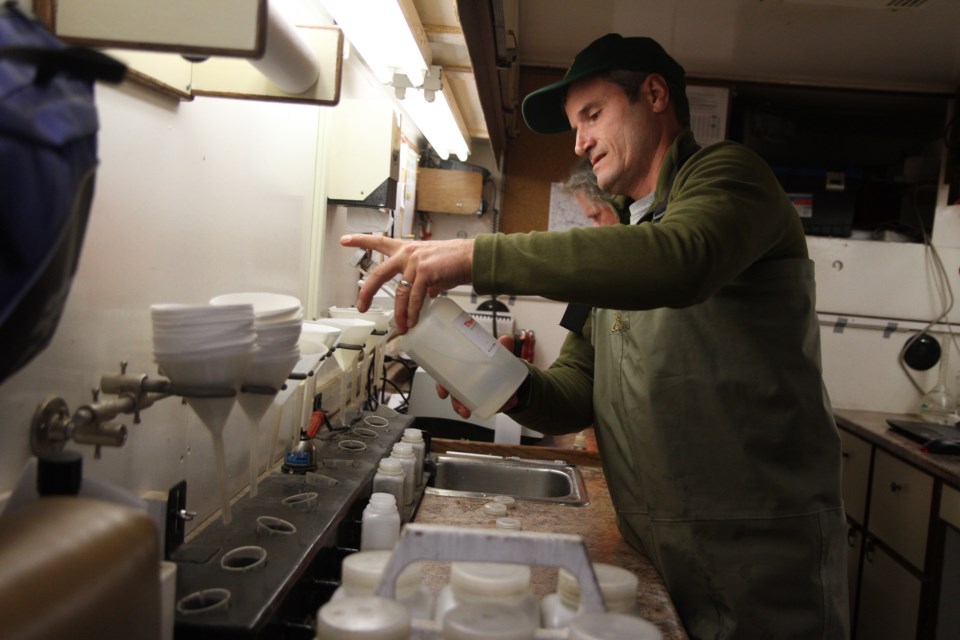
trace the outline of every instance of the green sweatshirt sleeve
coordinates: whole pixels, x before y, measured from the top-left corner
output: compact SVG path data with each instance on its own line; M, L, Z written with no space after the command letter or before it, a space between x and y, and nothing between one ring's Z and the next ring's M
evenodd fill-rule
M631 310L689 306L703 301L747 267L762 259L807 257L803 228L794 208L763 160L741 145L722 142L695 153L678 172L666 212L660 222L517 234L481 234L474 241L473 286L481 294L539 295L554 300L588 304L595 307Z

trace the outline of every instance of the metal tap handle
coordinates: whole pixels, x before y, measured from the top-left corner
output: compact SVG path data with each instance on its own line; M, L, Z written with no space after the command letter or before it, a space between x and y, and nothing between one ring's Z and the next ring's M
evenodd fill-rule
M96 403L79 408L71 420L74 424L73 435L73 440L80 444L90 444L98 447L105 446L120 447L126 442L127 434L127 426L120 424L109 424L110 420L121 412L120 406L116 402L112 403Z

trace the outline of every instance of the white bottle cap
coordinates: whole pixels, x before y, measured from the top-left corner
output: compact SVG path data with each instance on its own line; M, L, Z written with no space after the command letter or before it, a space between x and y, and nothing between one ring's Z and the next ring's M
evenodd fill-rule
M593 567L599 587L604 599L608 611L625 613L630 611L636 604L638 584L638 577L626 569L603 563L594 563ZM578 610L580 602L580 586L577 578L565 569L561 568L558 573L558 593L564 605L573 610Z
M499 502L489 502L483 505L483 511L488 515L499 517L506 515L507 511L507 506Z
M402 438L402 442L417 443L425 442L422 437L422 430L415 428L405 428L403 432Z
M528 640L533 638L536 631L535 619L520 608L494 603L468 603L459 605L447 613L443 618L442 637L446 640L479 640L493 638L500 640Z
M492 501L504 504L508 509L514 509L516 506L516 499L512 496L503 495L493 496Z
M576 616L569 624L569 640L620 640L627 638L634 640L662 640L662 634L655 625L639 617L616 612L603 612L601 613L587 613Z
M388 457L386 458L382 458L379 463L378 471L386 475L403 475L402 463L397 459Z
M392 455L399 458L415 457L411 443L399 442L394 444L392 450Z
M348 555L341 564L342 585L347 595L352 596L374 595L378 586L387 563L392 553L390 549L358 552ZM397 580L396 591L399 596L410 592L419 587L422 580L421 565L418 561L409 565L402 571Z
M396 498L393 494L377 492L372 494L368 503L367 507L372 513L379 514L388 514L398 512Z
M376 596L348 597L329 601L320 608L317 614L317 640L340 640L345 637L356 638L368 638L380 640L407 640L411 632L411 616L406 607L393 600Z
M521 594L530 587L530 567L526 565L499 563L485 563L453 562L451 566L450 585L455 595L460 596L466 595L468 600L471 595L482 597L502 597L508 595Z
M495 527L499 529L518 530L522 530L522 523L520 519L512 517L501 517L496 519Z

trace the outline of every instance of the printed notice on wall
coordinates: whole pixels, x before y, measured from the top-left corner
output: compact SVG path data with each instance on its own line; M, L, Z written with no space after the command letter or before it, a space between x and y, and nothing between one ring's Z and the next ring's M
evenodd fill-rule
M697 86L688 86L686 91L690 106L691 128L698 143L703 147L725 139L727 131L727 127L729 96L729 89L725 87Z
M573 195L565 191L561 182L551 184L548 230L555 231L578 227L591 227L591 221L582 210Z

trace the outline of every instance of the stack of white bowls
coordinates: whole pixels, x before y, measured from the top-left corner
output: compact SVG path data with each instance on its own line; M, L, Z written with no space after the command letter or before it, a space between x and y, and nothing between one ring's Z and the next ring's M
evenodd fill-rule
M251 292L221 295L211 299L210 303L217 307L228 307L240 304L248 304L253 308L257 350L243 381L247 386L278 390L296 365L300 357L299 343L303 318L301 302L292 296L270 293ZM241 404L246 412L251 410L248 396L267 395L267 401L265 407L261 401L253 403L264 412L271 401L270 394L254 394L241 396Z
M288 377L301 358L299 344L304 311L298 298L287 295L263 292L248 292L222 295L210 300L213 306L228 306L238 304L250 304L253 308L257 350L243 380L247 392L240 394L239 403L249 421L249 464L250 496L254 498L258 494L260 437L259 430L260 422Z
M254 327L253 307L249 304L236 304L225 306L214 306L207 304L157 304L151 306L154 357L161 371L178 387L199 389L206 392L220 390L238 391L256 350L257 334ZM221 430L236 398L197 397L205 394L187 393L187 400L210 430Z
M389 331L391 327L393 318L393 309L386 309L375 306L370 307L367 312L361 312L355 307L343 307L331 306L329 310L331 318L361 319L371 321L375 323L374 333L384 337Z
M336 341L337 347L334 351L334 356L342 371L346 372L355 364L359 357L359 351L364 345L376 326L375 321L358 318L319 318L315 323L342 330ZM348 345L353 348L345 348L341 345Z
M342 333L341 329L334 327L313 322L304 322L302 328L300 340L300 348L302 353L313 355L326 355L336 343Z
M333 306L328 309L332 319L362 320L374 322L374 328L366 343L374 348L374 387L380 387L384 364L385 353L381 346L386 340L393 325L394 312L392 308L387 309L377 306L372 306L365 312L361 312L355 307L341 307Z
M223 431L239 390L257 348L253 306L249 304L218 306L206 304L158 304L151 307L153 330L154 356L161 372L176 385L211 434L216 472L219 482L223 523L229 524L232 517L225 463ZM219 391L229 392L227 396L218 395Z

